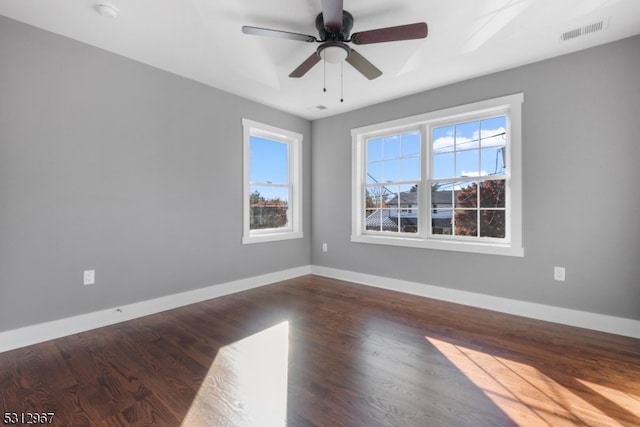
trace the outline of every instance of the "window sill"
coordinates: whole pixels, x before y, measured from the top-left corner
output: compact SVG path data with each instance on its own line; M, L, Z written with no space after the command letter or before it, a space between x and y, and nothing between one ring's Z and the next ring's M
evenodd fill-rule
M297 239L303 238L303 232L275 232L271 233L260 233L242 237L242 244L249 244L270 242L286 240Z
M466 242L446 240L425 239L410 237L382 236L373 235L351 235L351 242L358 243L374 244L416 248L452 251L493 255L524 257L524 249L511 244L475 242Z

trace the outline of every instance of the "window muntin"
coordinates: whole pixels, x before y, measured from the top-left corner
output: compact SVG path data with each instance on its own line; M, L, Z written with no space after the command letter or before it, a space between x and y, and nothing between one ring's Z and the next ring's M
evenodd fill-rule
M302 209L301 172L301 149L302 135L282 129L249 120L243 118L244 138L244 223L243 243L254 243L302 237L301 219Z
M517 94L352 130L353 142L353 193L352 241L359 242L519 256L523 256L521 221L521 112L522 94ZM404 154L398 142L406 134L414 135L419 149L408 149ZM414 162L419 166L410 166L409 161Z

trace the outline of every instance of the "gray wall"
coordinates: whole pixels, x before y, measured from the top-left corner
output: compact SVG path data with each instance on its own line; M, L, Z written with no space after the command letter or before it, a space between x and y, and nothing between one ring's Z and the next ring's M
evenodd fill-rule
M0 17L0 331L204 287L238 279L310 264L310 122L83 44ZM242 121L244 117L302 133L305 177L304 239L242 246ZM82 270L96 268L97 285L86 287L82 285Z
M313 215L312 264L365 273L445 287L635 319L640 318L640 122L640 36L596 48L471 80L314 122L312 127L313 151L312 197ZM517 258L350 243L351 175L351 151L350 129L361 126L517 92L524 92L523 117L523 233L525 258ZM566 266L567 282L553 282L552 266ZM328 243L329 252L322 253L322 242Z
M640 320L640 232L638 186L640 182L640 83L640 37L437 89L313 123L85 45L0 17L0 331L85 313L298 266L313 264ZM524 258L501 257L350 243L351 169L351 128L520 91L524 91ZM304 133L304 240L241 246L242 222L242 116ZM567 281L561 285L551 279L554 264L567 267ZM97 269L97 285L82 286L82 269ZM321 252L322 241L329 243L329 253Z

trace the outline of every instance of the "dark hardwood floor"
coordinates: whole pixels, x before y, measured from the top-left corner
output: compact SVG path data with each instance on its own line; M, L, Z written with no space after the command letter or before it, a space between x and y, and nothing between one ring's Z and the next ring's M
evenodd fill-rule
M53 412L53 426L111 425L196 426L454 426L640 426L640 340L548 323L312 276L295 279L115 325L0 354L0 413Z

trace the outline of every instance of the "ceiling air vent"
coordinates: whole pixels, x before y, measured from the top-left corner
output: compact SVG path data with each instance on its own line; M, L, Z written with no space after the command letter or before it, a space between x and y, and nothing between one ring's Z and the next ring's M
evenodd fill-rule
M609 22L609 18L607 18L602 20L573 29L565 32L560 35L560 41L567 41L578 38L585 35L602 31L608 28Z

